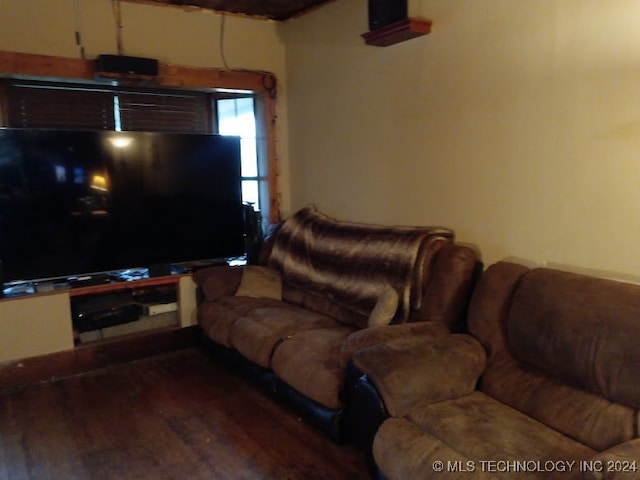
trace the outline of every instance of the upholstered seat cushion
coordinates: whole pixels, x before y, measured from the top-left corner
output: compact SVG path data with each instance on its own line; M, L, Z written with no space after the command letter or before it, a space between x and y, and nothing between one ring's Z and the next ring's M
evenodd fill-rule
M384 422L374 440L374 455L376 462L390 478L416 479L429 478L435 474L432 468L434 460L472 460L480 470L480 461L561 461L586 460L595 455L595 451L567 437L524 414L477 391L469 395L453 400L445 401L414 408L404 418L390 419ZM566 472L533 472L519 473L517 478L563 478L577 478ZM503 479L513 478L513 471L491 473L496 478ZM422 447L414 450L409 445L419 440ZM433 457L432 461L425 461L425 456ZM576 466L574 474L581 474Z
M271 364L274 372L279 378L299 392L318 403L332 409L338 409L344 407L342 395L345 383L346 370L341 363L340 353L342 345L347 337L354 332L354 328L346 326L336 326L332 328L317 328L298 333L287 339L276 347Z
M231 347L229 339L229 332L232 325L241 317L245 315L250 311L255 309L268 307L273 308L285 308L287 304L277 300L265 298L238 296L226 296L217 299L215 302L202 302L198 308L198 322L201 327L204 334L212 340L226 347Z
M451 446L424 431L403 417L397 418L392 417L383 422L374 438L373 446L375 462L382 469L389 480L418 480L442 478L447 479L457 478L461 479L468 478L475 480L498 480L492 473L473 470L473 474L469 472L468 464L475 466L475 462ZM452 473L435 472L434 467L435 462L443 462L443 470L449 461L454 465L459 466L458 472Z
M249 311L230 326L229 333L229 345L239 351L246 359L266 368L271 368L271 355L277 345L288 337L310 329L336 326L340 325L336 320L321 313L315 312L281 302L279 305L253 309Z

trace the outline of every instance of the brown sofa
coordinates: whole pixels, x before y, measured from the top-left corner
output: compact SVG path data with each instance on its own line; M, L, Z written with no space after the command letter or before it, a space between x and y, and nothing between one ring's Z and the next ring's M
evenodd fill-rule
M499 262L484 272L473 295L468 316L469 333L396 340L359 351L353 356L353 362L380 394L390 416L380 425L373 442L373 456L382 478L397 479L457 478L530 479L551 478L640 479L640 417L640 286L552 269L527 267L509 262Z
M198 318L207 346L221 358L245 372L272 392L287 400L336 440L344 440L347 404L344 392L346 371L353 353L361 348L390 339L427 332L447 333L460 328L473 284L482 268L477 255L472 248L455 244L452 230L441 228L407 228L375 226L336 221L311 208L304 208L285 221L262 249L260 264L242 267L216 266L195 271L194 278L202 294L198 309Z

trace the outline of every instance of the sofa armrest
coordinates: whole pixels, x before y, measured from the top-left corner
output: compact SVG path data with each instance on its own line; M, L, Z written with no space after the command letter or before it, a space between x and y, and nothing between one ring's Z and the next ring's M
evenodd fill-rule
M356 352L364 348L401 338L409 338L419 336L436 336L449 334L447 326L441 322L417 322L415 323L405 323L370 327L358 330L348 336L346 340L342 343L340 354L341 365L346 367Z
M198 269L193 274L193 280L199 288L204 296L205 301L214 301L222 297L227 296L234 295L240 284L242 277L243 268L236 266L219 265Z
M418 406L461 397L469 394L475 390L478 378L484 370L486 363L486 353L478 341L470 335L462 334L451 334L442 336L402 338L363 349L355 353L353 359L354 365L366 375L379 392L390 415L396 417L405 416L411 408Z
M583 468L583 478L590 480L632 480L640 477L640 439L636 439L617 445L593 457L585 462L585 465L594 468Z

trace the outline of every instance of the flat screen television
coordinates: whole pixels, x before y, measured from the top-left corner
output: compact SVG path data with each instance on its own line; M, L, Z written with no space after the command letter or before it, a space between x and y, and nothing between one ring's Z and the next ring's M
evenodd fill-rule
M6 283L22 281L62 278L128 269L242 256L245 250L243 212L241 196L240 142L238 137L213 135L134 132L10 129L0 129L0 254Z

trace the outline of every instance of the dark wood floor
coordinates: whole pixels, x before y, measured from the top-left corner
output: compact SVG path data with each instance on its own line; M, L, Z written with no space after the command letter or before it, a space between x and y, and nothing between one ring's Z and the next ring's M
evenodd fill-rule
M136 479L367 479L364 457L352 447L337 445L301 420L291 410L276 402L252 384L221 366L200 349L192 348L34 386L0 395L0 479Z

